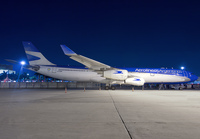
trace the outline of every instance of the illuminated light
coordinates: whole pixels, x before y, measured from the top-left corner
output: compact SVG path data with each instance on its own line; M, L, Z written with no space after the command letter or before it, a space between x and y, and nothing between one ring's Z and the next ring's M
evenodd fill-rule
M181 70L184 70L185 68L186 67L181 67Z
M26 64L25 61L21 61L20 63L21 65L25 65Z

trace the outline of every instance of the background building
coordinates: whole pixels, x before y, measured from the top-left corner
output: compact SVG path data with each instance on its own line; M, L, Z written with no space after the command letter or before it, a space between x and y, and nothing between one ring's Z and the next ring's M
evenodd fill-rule
M5 71L7 73L8 71L8 74L14 74L12 73L16 74L16 71L13 70L13 65L10 65L0 64L0 74L4 73Z

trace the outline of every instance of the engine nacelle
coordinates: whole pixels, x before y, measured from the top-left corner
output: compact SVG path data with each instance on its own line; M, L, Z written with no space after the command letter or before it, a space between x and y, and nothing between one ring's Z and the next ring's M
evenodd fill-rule
M126 70L107 70L109 71L104 71L103 77L110 79L119 80L123 80L127 79L128 75L128 71Z
M143 86L145 82L146 81L142 78L136 77L132 77L134 78L128 78L125 80L125 84L129 84L137 86Z

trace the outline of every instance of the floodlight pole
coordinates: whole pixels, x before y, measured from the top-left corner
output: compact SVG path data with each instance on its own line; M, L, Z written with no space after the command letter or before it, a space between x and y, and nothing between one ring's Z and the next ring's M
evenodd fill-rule
M23 69L23 65L21 65L21 66L18 77L17 82L19 82L19 78L22 70Z
M21 64L21 66L20 71L18 77L17 82L19 82L19 78L21 73L23 69L23 65L26 63L23 61L19 63Z

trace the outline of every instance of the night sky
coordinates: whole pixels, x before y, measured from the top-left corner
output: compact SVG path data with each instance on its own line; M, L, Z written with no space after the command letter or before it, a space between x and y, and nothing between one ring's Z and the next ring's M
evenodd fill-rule
M59 65L75 65L79 66L82 65L65 56L59 44L64 44L77 53L90 58L96 60L114 67L128 67L151 68L159 68L163 67L180 69L181 66L185 66L186 70L190 71L199 76L200 72L199 56L200 52L200 2L189 0L188 1L180 0L167 1L161 0L156 1L152 0L136 0L118 1L120 0L105 1L101 0L97 1L75 1L71 0L55 1L50 0L48 1L2 1L0 5L0 64L9 64L4 59L22 60L26 58L22 44L22 41L30 41L52 62Z

